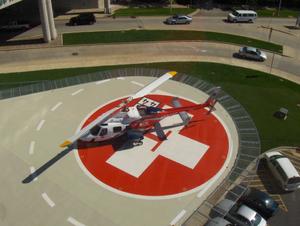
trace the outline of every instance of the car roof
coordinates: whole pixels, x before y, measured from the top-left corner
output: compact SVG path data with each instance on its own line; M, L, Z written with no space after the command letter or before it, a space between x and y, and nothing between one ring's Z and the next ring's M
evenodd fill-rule
M279 158L275 160L279 163L279 164L286 174L288 178L296 177L300 177L299 173L297 171L291 162L287 157L282 157L284 158Z
M251 10L234 10L237 12L242 14L245 13L255 13L256 15L256 12Z
M249 51L253 51L256 52L257 50L257 48L253 47L247 47L245 48Z
M253 210L245 205L242 205L237 211L237 215L238 213L241 217L242 216L250 221L255 218L255 217L257 213Z
M261 204L266 205L264 206L276 205L277 203L270 195L265 192L259 190L255 188L252 188L247 190L242 198L243 202L250 205L253 201L258 202Z

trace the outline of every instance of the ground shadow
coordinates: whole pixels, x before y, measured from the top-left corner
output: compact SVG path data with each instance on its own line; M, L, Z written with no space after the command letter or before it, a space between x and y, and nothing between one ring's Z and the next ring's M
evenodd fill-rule
M272 194L286 194L287 192L281 189L278 184L274 177L271 173L267 165L267 163L265 159L261 159L258 166L257 173L258 176L265 189L267 190L267 193Z
M26 45L39 44L43 44L44 42L45 41L41 38L37 38L39 39L34 39L22 40L18 40L4 41L0 40L0 46L4 46L21 45Z
M17 45L30 44L34 44L39 43L40 40L43 40L41 39L36 39L20 40L16 40L16 41L10 39L12 39L23 33L28 31L40 25L40 23L31 23L30 26L30 28L22 29L12 29L8 30L0 29L0 46L7 45Z
M65 149L59 153L54 157L47 162L32 173L28 176L21 182L24 184L26 184L31 182L45 171L50 167L53 165L74 149L74 147L72 146Z
M287 26L283 26L291 30L300 30L300 27L294 26L289 26L285 25Z
M129 140L128 139L126 134L115 139L107 141L97 142L83 142L81 141L76 143L65 149L59 153L40 167L33 172L25 178L22 182L23 184L27 184L31 182L36 178L43 173L57 162L60 160L70 152L74 150L80 149L80 151L84 151L86 149L88 150L89 148L105 146L110 145L112 145L114 150L119 151L125 150L133 148L133 143Z

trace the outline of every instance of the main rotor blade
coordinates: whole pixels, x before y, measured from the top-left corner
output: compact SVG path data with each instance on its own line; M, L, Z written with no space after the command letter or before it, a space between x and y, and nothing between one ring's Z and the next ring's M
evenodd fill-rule
M111 117L111 113L112 114L116 111L120 109L120 107L119 106L112 109L101 115L92 122L82 129L77 133L71 137L69 138L64 142L60 145L60 147L64 147L69 146L79 139L88 132L89 132L89 130L95 126L95 125L103 123Z
M178 73L174 71L169 71L171 72L168 72L152 82L146 86L144 87L135 94L129 98L134 99L139 98L144 96L148 94L154 90L154 89L158 87L162 84L169 79L173 77Z
M96 125L99 124L103 123L113 116L116 113L127 106L131 101L135 99L140 98L148 94L156 88L160 86L162 84L169 79L173 77L178 73L174 71L170 71L163 75L146 86L144 87L135 94L131 96L124 101L118 106L110 110L104 114L100 116L95 120L71 137L61 144L60 147L64 147L72 145L75 142L88 132L92 128Z

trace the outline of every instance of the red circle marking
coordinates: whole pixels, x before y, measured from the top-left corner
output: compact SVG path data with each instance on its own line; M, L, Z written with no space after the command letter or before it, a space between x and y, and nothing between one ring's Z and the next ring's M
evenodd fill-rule
M193 169L187 167L179 163L159 155L141 175L137 178L113 166L106 162L116 151L110 143L94 147L79 148L79 158L88 171L96 178L103 183L117 190L131 194L146 196L160 196L173 195L197 188L205 183L211 178L216 175L223 165L227 157L229 146L228 136L221 122L212 114L207 115L207 110L202 109L191 112L193 117L188 126L182 129L179 134L208 145L209 148ZM100 115L121 103L122 99L112 102L96 110L84 123L83 128ZM172 96L158 95L148 95L147 97L162 104L171 105ZM187 106L195 103L180 98L181 106ZM190 147L184 147L181 152L183 152Z

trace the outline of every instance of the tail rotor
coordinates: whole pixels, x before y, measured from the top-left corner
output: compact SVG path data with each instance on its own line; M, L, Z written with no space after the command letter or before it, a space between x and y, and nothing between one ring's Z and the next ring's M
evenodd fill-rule
M211 94L207 100L209 111L208 110L207 115L211 113L211 112L216 110L215 107L214 107L217 102L217 97L221 90L221 87L216 87L212 88L209 92L211 92Z

